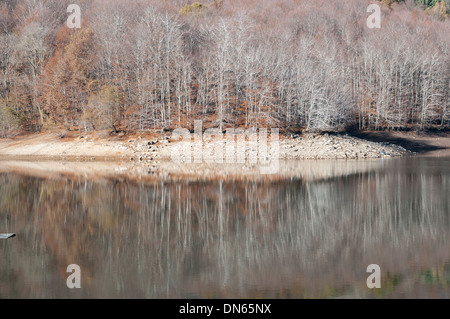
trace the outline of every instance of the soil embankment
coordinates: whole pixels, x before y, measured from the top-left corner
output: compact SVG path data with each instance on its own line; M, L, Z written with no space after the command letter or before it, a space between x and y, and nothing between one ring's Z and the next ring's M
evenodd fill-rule
M173 141L170 133L136 134L124 136L108 136L108 134L93 133L85 135L64 135L53 133L41 133L0 140L0 158L17 159L87 160L132 159L143 160L170 159L173 150L177 143L186 143L186 141ZM367 158L398 157L409 155L408 149L390 142L387 138L384 142L381 137L376 141L368 139L368 140L345 134L305 134L292 138L279 137L279 157L283 159L350 159ZM235 152L248 152L252 150L257 150L257 142L249 142L245 145L236 143ZM209 151L218 147L217 140L208 142L204 139L201 147L203 151ZM195 144L188 142L193 150ZM229 156L224 148L224 155ZM447 135L447 143L450 138Z
M198 150L199 145L184 141L175 141L169 132L113 136L103 133L93 133L86 135L61 135L54 133L41 133L0 140L0 171L28 172L38 176L47 177L60 174L111 178L122 175L139 179L143 178L158 179L167 177L171 178L213 178L218 176L240 178L253 177L261 174L261 167L248 162L235 164L226 161L227 141L217 142L203 140L200 150L205 154L214 154L219 145L224 147L224 163L194 163L193 156ZM356 134L305 134L291 138L279 137L279 156L280 162L276 167L274 176L282 178L290 177L300 178L305 180L329 178L335 175L354 173L376 168L378 158L394 158L413 155L426 156L450 156L450 134L440 133L365 132ZM235 143L233 156L244 153L248 160L249 153L259 148L255 141L245 144ZM189 143L186 149L191 151L191 160L185 158L181 161L174 161L172 157L183 143ZM374 159L370 163L361 159ZM313 159L319 159L322 161L309 161Z

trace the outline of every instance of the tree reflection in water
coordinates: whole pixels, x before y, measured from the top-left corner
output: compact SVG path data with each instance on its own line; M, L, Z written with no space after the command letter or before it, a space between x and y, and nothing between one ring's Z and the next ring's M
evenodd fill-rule
M318 180L295 179L272 181L235 181L231 180L140 183L127 180L47 179L4 173L0 174L0 231L18 233L14 239L0 242L0 297L35 298L81 297L86 298L124 297L129 298L218 297L243 298L364 297L448 297L450 284L450 246L449 242L450 220L450 176L448 160L405 159L391 162L384 168ZM82 289L70 290L65 286L67 264L79 264L82 271ZM371 290L366 287L366 266L373 263L379 264L382 271L382 289Z

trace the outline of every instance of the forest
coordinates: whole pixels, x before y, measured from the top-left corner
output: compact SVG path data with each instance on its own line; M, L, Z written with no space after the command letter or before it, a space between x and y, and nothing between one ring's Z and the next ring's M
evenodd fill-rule
M312 132L358 130L421 130L450 129L450 0L382 1L352 0L207 0L203 3L183 0L78 0L82 21L81 28L67 28L68 7L74 0L0 0L0 137L6 137L22 133L58 130L87 132L98 130L121 131L172 130L178 127L192 128L195 120L202 120L205 126L223 129L230 127L276 127L284 131L307 131ZM381 27L372 29L367 26L367 6L376 2L381 8Z

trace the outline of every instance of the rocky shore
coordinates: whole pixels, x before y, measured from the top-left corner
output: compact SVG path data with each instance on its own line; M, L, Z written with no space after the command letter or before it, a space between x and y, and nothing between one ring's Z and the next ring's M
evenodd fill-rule
M107 161L112 160L127 160L141 162L152 162L171 159L172 154L176 153L183 143L188 143L193 155L194 150L194 143L184 140L178 141L173 139L170 133L143 135L136 134L119 138L104 137L93 134L74 137L66 137L62 138L56 134L46 133L0 140L0 158L15 159L87 160ZM370 141L345 134L302 134L301 136L279 137L279 159L353 159L400 157L410 155L414 153L394 143ZM258 152L258 146L256 142L236 143L234 150L236 154L228 154L226 146L227 140L202 141L201 151L207 153L222 147L224 156L235 156L244 152L248 157L249 151Z
M56 134L47 133L0 140L0 154L1 164L0 171L28 172L38 176L89 176L97 178L113 178L120 176L142 180L176 179L180 178L186 180L206 179L219 177L250 178L271 174L271 178L299 178L306 180L329 178L336 175L347 174L375 169L381 163L376 159L385 158L396 158L415 154L403 147L391 143L370 141L345 134L303 134L299 136L279 137L277 162L271 173L264 173L261 167L268 164L261 165L259 156L256 162L247 161L250 153L259 151L257 142L235 143L233 156L245 154L246 162L227 162L229 140L214 141L202 140L201 146L185 140L176 141L170 133L148 134L137 134L125 136L103 136L96 134L77 136L60 136ZM204 154L214 153L219 147L223 147L224 163L206 162L194 163L194 155L200 151ZM190 153L191 157L182 156L179 149L186 146ZM272 158L271 149L270 144L268 157Z
M353 159L376 158L399 157L412 155L413 153L398 145L382 142L373 142L348 135L330 134L304 134L301 136L295 136L288 138L279 138L279 158L288 160L295 159ZM170 159L173 152L183 147L178 143L188 143L192 154L191 160L193 163L193 155L196 150L193 142L177 141L173 141L168 135L162 138L149 141L133 140L128 146L132 151L134 156L140 160ZM201 150L205 153L214 153L214 150L221 147L224 154L224 162L227 156L231 156L227 153L226 145L228 141L219 141L215 140L202 143ZM247 159L250 151L258 152L258 146L256 142L247 142L246 145L236 143L235 152L232 156L244 152Z

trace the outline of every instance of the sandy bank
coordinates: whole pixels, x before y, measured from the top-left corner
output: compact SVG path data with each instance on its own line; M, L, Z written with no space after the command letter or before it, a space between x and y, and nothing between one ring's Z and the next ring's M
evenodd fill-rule
M31 158L73 160L79 159L88 160L128 159L146 160L169 159L180 143L189 143L194 152L194 144L185 140L177 141L171 138L171 133L149 134L136 134L120 137L116 136L112 137L96 133L85 135L62 136L56 133L41 133L7 139L0 139L0 156L4 158ZM279 159L350 159L365 158L398 157L408 155L408 151L402 147L391 143L384 143L377 141L370 141L348 135L328 134L306 134L290 138L279 137ZM254 142L247 142L247 144L239 144L234 150L237 153L253 151L258 151L258 144ZM203 139L202 151L206 152L219 148L218 141L207 141ZM224 154L226 154L225 141L223 147Z
M177 163L171 157L184 142L190 149L193 163L194 143L173 140L170 133L162 133L136 134L124 136L111 136L99 133L65 136L54 133L41 133L7 139L0 139L0 171L8 171L27 172L37 176L47 177L56 174L72 175L96 178L101 177L107 178L121 176L137 179L185 178L204 179L220 177L242 178L260 176L266 178L261 169L261 165L249 163L204 163L196 164L187 162ZM379 168L379 158L391 158L409 156L416 154L450 155L450 134L442 134L438 137L431 135L420 136L415 133L391 133L377 132L373 133L361 133L358 137L345 134L306 134L289 138L279 137L279 162L270 178L300 178L304 180L316 180L368 171ZM234 150L235 154L244 153L248 156L249 152L259 149L257 144L250 142L246 144L236 144ZM204 141L201 147L202 152L209 152L218 147L217 142ZM321 161L307 161L311 159L321 159ZM405 148L410 147L411 151Z
M132 155L132 149L126 139L112 138L99 136L95 134L65 137L61 137L61 135L56 133L41 133L24 136L19 136L14 138L0 139L0 156L23 158L27 157L64 159L65 158L86 158L91 157L106 158L110 157L119 158L126 157Z

